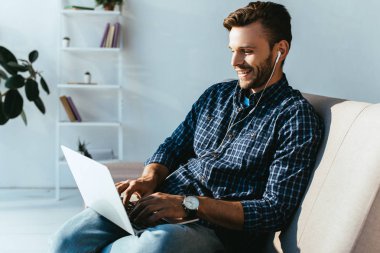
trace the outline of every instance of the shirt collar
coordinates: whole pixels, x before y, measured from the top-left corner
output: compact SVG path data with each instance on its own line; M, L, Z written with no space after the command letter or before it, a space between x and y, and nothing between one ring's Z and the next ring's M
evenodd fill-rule
M241 107L245 107L244 102L245 97L249 97L250 105L251 106L256 104L260 97L261 97L261 101L260 103L265 101L272 100L279 96L285 89L288 85L288 82L285 74L283 74L280 80L269 87L266 88L266 89L256 93L251 93L247 90L241 89L238 82L235 91L235 106Z

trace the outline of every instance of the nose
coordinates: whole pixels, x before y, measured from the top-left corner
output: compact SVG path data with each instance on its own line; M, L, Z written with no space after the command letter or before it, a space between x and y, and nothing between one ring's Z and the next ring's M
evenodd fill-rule
M232 66L236 66L240 65L244 63L244 59L243 55L238 53L239 52L233 52L232 55L231 60L231 64Z

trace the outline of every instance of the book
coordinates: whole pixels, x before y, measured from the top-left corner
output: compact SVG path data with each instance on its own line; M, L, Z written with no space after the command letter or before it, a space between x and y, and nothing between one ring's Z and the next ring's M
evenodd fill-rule
M112 45L113 48L117 48L119 43L120 26L120 23L118 22L116 23L115 24L115 29Z
M65 6L64 9L79 10L93 10L96 8L84 6L72 5L67 5L69 6Z
M66 98L69 105L76 119L76 121L81 122L82 122L81 116L80 115L71 97L69 96L66 97Z
M106 46L104 47L108 48L111 48L112 46L112 42L115 30L115 25L113 24L112 26L111 24L108 32L108 35L106 41Z
M74 114L67 100L66 96L61 96L59 97L61 102L68 117L71 122L76 122L76 119Z
M107 39L110 25L110 23L107 23L107 24L104 31L102 39L100 45L100 47L105 47L106 39Z

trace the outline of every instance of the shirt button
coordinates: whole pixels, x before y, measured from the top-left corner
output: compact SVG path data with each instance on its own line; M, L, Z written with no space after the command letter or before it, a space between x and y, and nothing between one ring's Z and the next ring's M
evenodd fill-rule
M243 109L242 108L238 108L238 112L241 112Z
M235 136L234 135L233 133L229 133L228 136L229 139L231 139Z

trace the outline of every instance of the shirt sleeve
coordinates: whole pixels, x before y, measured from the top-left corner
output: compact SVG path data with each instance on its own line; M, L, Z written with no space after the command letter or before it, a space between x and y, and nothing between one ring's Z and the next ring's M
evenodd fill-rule
M261 199L241 201L244 212L244 230L249 231L260 231L264 232L280 230L286 225L299 204L307 187L310 176L312 172L323 133L323 124L310 105L305 104L291 107L288 111L283 114L277 139L278 140L275 149L273 162L269 165L269 176L265 191Z
M159 163L164 165L168 168L170 173L177 169L180 164L187 162L190 158L195 156L193 145L194 141L194 137L196 126L198 116L203 104L205 103L207 96L207 90L193 105L190 112L187 115L185 119L175 130L170 137L166 138L164 142L160 145L154 154L145 162L145 166L151 163Z

